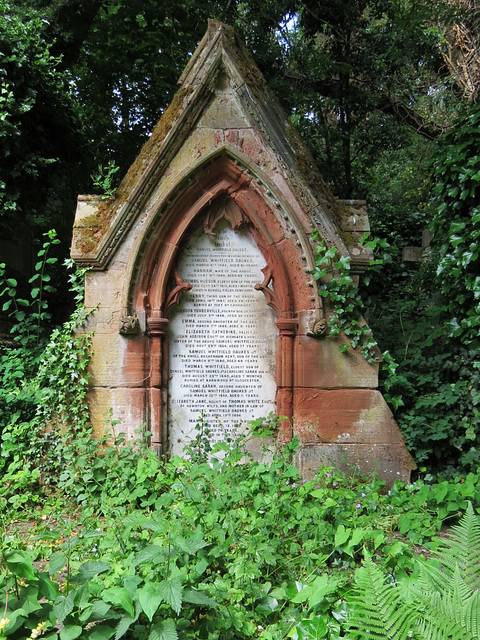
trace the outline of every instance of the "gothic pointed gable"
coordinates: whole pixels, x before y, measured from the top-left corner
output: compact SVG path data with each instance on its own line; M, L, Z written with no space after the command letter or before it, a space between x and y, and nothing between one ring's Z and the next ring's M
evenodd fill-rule
M355 465L366 471L372 469L389 482L399 478L407 480L413 464L391 413L378 389L378 364L368 364L356 350L339 351L348 344L347 336L328 335L326 319L332 310L319 293L313 278L316 251L312 230L341 257L350 258L352 275L362 273L371 256L359 240L369 228L364 201L338 201L330 194L301 139L266 86L264 78L230 27L210 20L208 30L179 80L180 88L111 200L79 195L72 242L72 256L78 265L92 267L85 275L86 307L97 308L87 321L94 330L89 393L90 417L97 433L103 430L109 409L132 437L142 423L151 434L151 441L161 454L177 454L188 441L196 411L208 410L213 420L230 421L231 428L262 416L259 408L268 408L282 416L276 438L283 443L297 435L301 444L297 462L306 477L319 464Z
M280 171L288 182L293 197L327 244L336 246L341 255L350 255L354 270L361 271L369 260L369 254L358 241L368 228L363 203L338 201L331 196L298 134L285 116L277 100L268 89L261 73L231 27L210 20L208 30L179 80L180 88L112 198L108 200L95 196L80 196L74 228L72 247L72 256L78 264L101 270L105 268L161 182L167 178L171 161L179 154L189 138L207 129L217 131L216 136L205 144L205 135L184 160L183 174L194 173L196 168L222 150L265 183L266 191L275 191L275 186L281 187L271 174ZM261 156L249 152L248 139L238 140L246 129L261 140L264 151ZM304 224L306 234L311 230Z

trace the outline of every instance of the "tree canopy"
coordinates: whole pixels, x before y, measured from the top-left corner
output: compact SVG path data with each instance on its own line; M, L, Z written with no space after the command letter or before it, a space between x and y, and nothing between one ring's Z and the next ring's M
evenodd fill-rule
M478 156L479 29L480 9L476 0L323 0L205 0L200 3L190 0L0 0L0 232L6 239L27 233L38 239L53 226L61 238L60 251L67 254L77 193L89 193L105 184L103 167L120 167L108 180L121 179L176 91L176 80L206 29L208 17L234 25L312 153L333 194L341 198L367 198L373 234L391 243L381 275L375 274L364 294L369 310L369 321L382 348L390 350L399 363L394 377L390 373L383 384L417 461L428 461L432 468L478 464L479 374L479 271ZM420 244L422 231L429 226L435 232L430 259L414 265L402 261L403 246Z

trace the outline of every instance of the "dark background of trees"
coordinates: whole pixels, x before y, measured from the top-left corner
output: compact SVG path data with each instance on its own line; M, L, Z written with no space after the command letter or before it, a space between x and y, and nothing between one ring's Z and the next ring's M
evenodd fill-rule
M476 469L479 465L480 289L478 247L480 221L477 209L480 168L477 162L478 147L479 33L480 8L475 0L301 0L196 0L0 0L0 240L36 249L44 232L54 227L59 234L58 256L67 257L77 194L94 192L93 175L113 161L119 168L116 180L126 171L176 91L176 81L206 29L208 17L217 18L235 27L314 155L319 168L334 194L341 198L367 198L373 234L390 243L384 266L363 290L368 309L368 320L382 349L391 351L399 365L395 373L384 374L384 389L417 462L432 472ZM402 247L421 244L422 230L429 227L435 234L429 259L417 264L402 262ZM55 273L61 295L53 301L57 322L67 312L62 270Z

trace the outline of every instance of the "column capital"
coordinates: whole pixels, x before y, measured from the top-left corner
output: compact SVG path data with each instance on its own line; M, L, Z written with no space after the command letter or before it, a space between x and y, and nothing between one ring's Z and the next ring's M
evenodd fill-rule
M167 318L151 317L147 319L147 329L150 336L164 336L166 333L168 327L169 321Z
M281 318L275 323L281 335L290 336L294 336L297 334L298 324L298 320L293 318Z

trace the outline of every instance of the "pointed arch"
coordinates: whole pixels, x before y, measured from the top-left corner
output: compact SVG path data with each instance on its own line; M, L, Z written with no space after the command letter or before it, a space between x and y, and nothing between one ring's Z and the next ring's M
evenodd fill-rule
M295 309L313 307L306 273L299 266L299 260L289 260L289 251L296 250L294 238L286 236L292 228L294 216L280 206L274 207L265 195L272 192L253 172L248 170L222 149L180 181L151 217L151 222L138 245L131 271L126 308L129 315L143 317L145 360L149 430L164 452L168 450L167 416L168 398L168 344L167 335L170 309L179 301L183 291L189 290L190 286L176 269L183 245L200 224L203 228L203 232L212 236L219 221L226 220L234 230L243 225L247 227L266 262L263 281L259 281L255 288L264 293L266 302L276 313L277 341L276 374L276 413L287 418L282 424L281 440L289 440L292 436L294 364L293 351L298 325ZM300 235L307 248L309 241L298 223L297 242ZM297 299L303 295L305 299L301 305ZM303 293L298 283L303 279ZM287 218L291 227L285 224Z
M150 315L161 316L167 292L168 279L182 240L201 215L208 215L207 234L215 214L211 212L223 202L231 202L242 215L242 222L248 225L268 264L272 266L272 278L281 303L275 313L288 316L294 308L302 308L295 299L300 293L292 288L292 282L298 283L299 279L308 280L307 274L314 268L314 255L309 234L294 212L265 174L235 150L223 145L181 177L158 206L155 212L149 214L148 221L142 234L138 237L131 253L123 296L123 308L125 315L141 314L146 303ZM285 246L287 242L302 254L303 270L285 260ZM315 289L310 288L307 307L316 309L318 318L323 316L322 300L318 296ZM296 274L288 273L292 268L296 269Z

